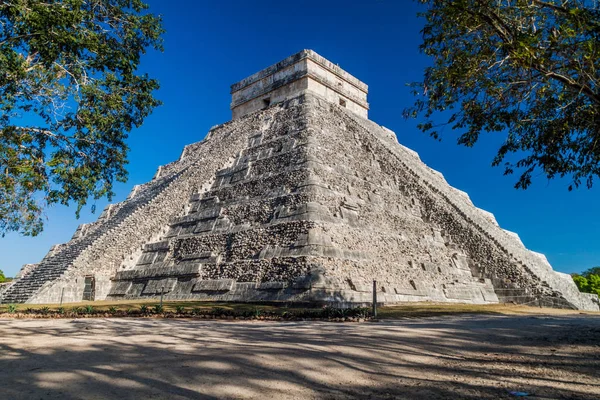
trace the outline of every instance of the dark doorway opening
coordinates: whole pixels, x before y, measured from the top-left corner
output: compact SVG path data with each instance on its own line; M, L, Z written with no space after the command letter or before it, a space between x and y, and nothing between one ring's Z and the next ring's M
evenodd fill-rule
M84 289L83 296L83 301L94 301L95 299L95 278L92 276L86 276L85 279Z

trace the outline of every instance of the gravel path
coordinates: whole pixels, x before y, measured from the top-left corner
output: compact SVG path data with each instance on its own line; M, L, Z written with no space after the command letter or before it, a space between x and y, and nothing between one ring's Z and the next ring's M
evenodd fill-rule
M536 399L600 399L600 317L454 316L433 318L364 323L291 322L287 323L157 319L0 320L0 399L177 399L228 398L286 399L404 398L411 399L491 399L514 398L509 392L515 390L534 394Z

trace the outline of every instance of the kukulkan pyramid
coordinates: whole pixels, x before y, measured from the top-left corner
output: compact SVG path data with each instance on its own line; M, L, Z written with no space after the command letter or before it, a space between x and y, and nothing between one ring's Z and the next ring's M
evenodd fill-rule
M467 194L450 186L441 174L426 166L415 152L399 144L393 132L368 120L367 85L312 51L306 49L231 86L233 120L210 130L203 141L186 146L178 160L159 168L151 182L135 187L125 201L107 207L95 223L81 225L68 243L55 245L39 264L26 265L12 285L0 295L3 303L46 303L147 298L184 299L251 302L258 301L309 302L342 306L369 303L372 297L372 280L377 280L379 302L429 301L483 303L508 302L589 310L599 310L598 297L580 293L569 275L554 271L544 256L526 249L516 234L499 228L493 215L474 206Z

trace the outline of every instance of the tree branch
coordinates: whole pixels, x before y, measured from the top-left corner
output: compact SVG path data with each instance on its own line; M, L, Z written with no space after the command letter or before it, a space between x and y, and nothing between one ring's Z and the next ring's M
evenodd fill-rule
M560 82L586 95L596 104L600 105L600 95L588 86L580 83L573 79L555 72L546 70L535 61L529 66L550 78ZM514 36L509 30L510 28L501 22L500 18L496 15L490 16L484 13L470 12L472 15L476 15L487 21L489 25L493 28L501 39L508 45L512 45ZM512 49L508 47L509 54L511 53ZM516 60L514 56L512 60Z
M550 3L540 0L532 0L533 3L539 6L554 9L552 10L558 11L562 13L569 14L569 9L565 8L566 7L555 5L557 4Z

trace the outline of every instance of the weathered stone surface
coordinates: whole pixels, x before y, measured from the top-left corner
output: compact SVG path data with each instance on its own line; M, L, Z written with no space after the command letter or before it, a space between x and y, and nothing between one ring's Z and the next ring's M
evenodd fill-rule
M232 279L222 279L218 280L205 280L197 281L192 290L198 292L217 292L230 291L233 287L236 282Z
M318 95L331 102L339 105L367 119L369 106L367 102L368 86L328 60L311 50L303 50L231 86L232 101L231 106L233 119L239 118L250 113L266 108L271 104L277 103L287 99L308 93Z
M165 293L171 292L177 283L177 279L168 278L166 279L153 279L147 282L142 292L143 295L159 295Z
M80 228L69 243L56 246L39 264L28 268L17 281L0 295L3 302L36 302L81 301L85 277L95 276L97 299L159 297L161 289L166 299L192 299L226 301L308 301L344 305L370 302L373 280L378 280L378 300L385 303L405 301L440 301L482 303L504 301L584 309L598 309L598 297L580 294L569 275L554 272L545 257L526 249L516 235L502 230L491 213L476 208L466 194L449 186L441 174L422 163L416 153L398 144L393 133L322 95L287 88L295 96L212 129L204 141L186 146L179 160L160 168L153 181L136 188L125 202L107 207L97 222ZM261 73L239 86L247 89L264 78Z

